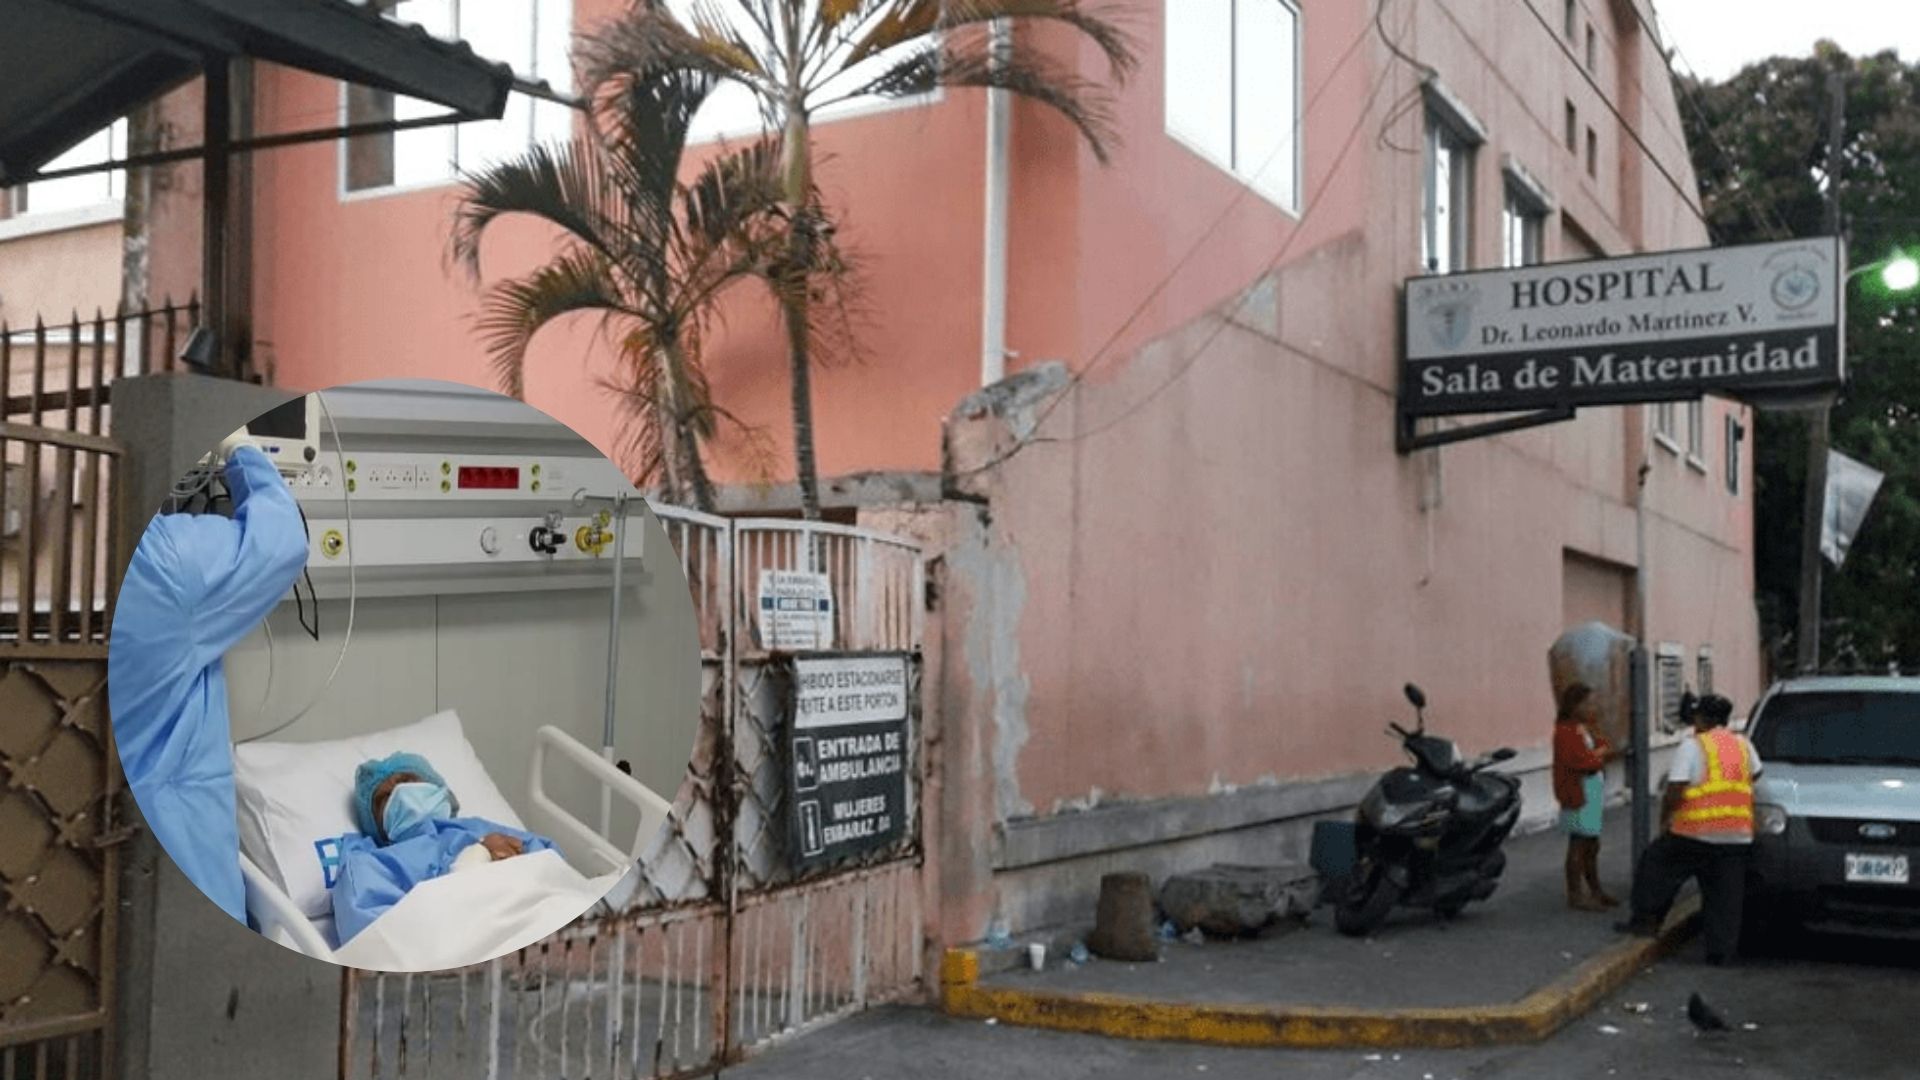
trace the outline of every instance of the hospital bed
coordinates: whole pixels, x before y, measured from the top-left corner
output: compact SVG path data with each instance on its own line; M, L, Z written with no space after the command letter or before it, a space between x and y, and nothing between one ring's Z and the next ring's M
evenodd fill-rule
M524 817L503 795L467 741L456 712L446 711L400 728L326 742L256 742L236 747L235 759L243 875L248 917L260 933L285 946L320 959L377 970L428 970L474 963L531 944L598 905L622 906L638 883L634 870L660 835L671 811L666 800L557 727L540 727L525 782ZM359 762L398 750L422 754L442 773L460 804L459 815L481 817L551 838L560 852L521 856L425 882L343 947L337 939L328 903L325 842L356 830L351 807L352 772ZM637 821L631 836L612 836L585 823L554 796L563 790L578 805L596 795L626 809L623 819ZM568 770L554 787L549 765Z

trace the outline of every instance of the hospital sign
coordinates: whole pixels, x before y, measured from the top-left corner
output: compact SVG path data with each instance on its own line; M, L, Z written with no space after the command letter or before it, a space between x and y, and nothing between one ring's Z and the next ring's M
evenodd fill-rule
M1411 278L1404 286L1401 412L1409 416L1502 412L1698 398L1708 393L1741 399L1799 395L1839 385L1844 376L1841 348L1841 249L1838 239L1829 237Z
M790 852L795 868L806 869L832 864L852 856L893 846L905 836L910 812L907 777L911 758L909 657L900 653L850 653L789 658L791 723L786 724Z

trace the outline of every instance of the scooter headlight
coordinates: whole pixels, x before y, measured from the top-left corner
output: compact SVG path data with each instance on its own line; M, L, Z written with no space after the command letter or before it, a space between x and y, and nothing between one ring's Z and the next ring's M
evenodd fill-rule
M1755 828L1759 834L1769 836L1779 836L1785 834L1788 828L1789 816L1783 807L1770 804L1755 804Z

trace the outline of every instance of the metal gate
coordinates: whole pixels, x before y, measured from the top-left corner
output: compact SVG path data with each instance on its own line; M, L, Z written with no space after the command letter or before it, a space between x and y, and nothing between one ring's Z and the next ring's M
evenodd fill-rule
M0 1078L80 1080L106 1075L111 1060L119 842L126 835L116 822L115 803L122 786L106 711L106 646L124 539L120 533L121 447L100 435L100 407L91 408L91 433L78 430L84 410L69 413L70 431L9 422L0 413L0 570ZM0 377L7 373L4 337L0 337Z
M836 649L907 654L911 729L923 743L919 712L924 583L920 549L908 539L843 526L780 520L733 520L655 505L689 581L699 622L703 668L701 720L693 755L668 828L645 861L639 888L626 910L596 912L520 953L461 971L411 976L349 971L344 982L341 1077L646 1078L702 1074L768 1045L875 1004L915 994L923 982L919 789L921 746L908 747L909 821L899 846L819 872L796 873L786 851L783 734L786 698L773 692L778 664L759 643L753 608L761 570L810 570L827 574L833 588Z

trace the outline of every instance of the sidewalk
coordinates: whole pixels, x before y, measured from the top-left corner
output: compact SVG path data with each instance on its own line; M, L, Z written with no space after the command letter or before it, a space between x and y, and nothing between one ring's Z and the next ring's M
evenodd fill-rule
M950 955L944 996L947 1011L962 1016L997 1016L1004 1022L1138 1038L1166 1038L1237 1045L1390 1046L1458 1046L1530 1041L1548 1036L1686 936L1688 911L1679 912L1661 942L1624 939L1611 928L1620 915L1573 912L1565 906L1562 866L1565 837L1548 832L1509 841L1509 867L1496 896L1449 922L1423 910L1401 909L1373 939L1349 939L1334 931L1330 909L1321 908L1305 927L1281 929L1249 941L1165 942L1160 963L1130 964L1093 960L1080 966L1050 956L1047 971L1010 970L980 979L978 957ZM1603 844L1602 877L1617 896L1627 892L1629 836L1625 814L1615 814Z

